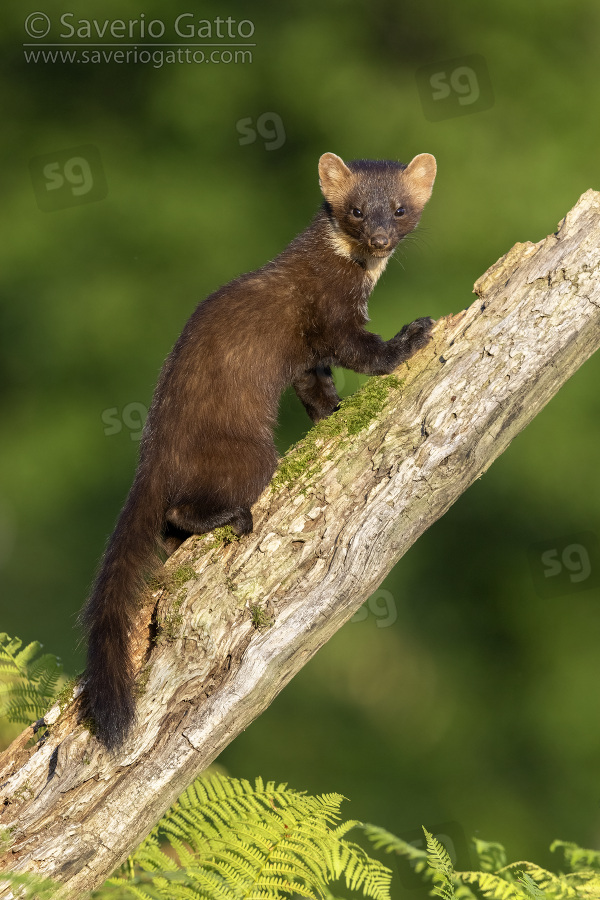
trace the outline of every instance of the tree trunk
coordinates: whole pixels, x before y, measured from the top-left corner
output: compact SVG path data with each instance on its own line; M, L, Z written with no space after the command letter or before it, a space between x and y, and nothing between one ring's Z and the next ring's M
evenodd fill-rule
M47 738L31 749L29 727L0 758L0 823L12 829L13 844L0 862L0 868L35 871L58 879L77 897L101 883L130 853L179 794L245 728L266 709L285 684L357 610L416 539L477 479L600 344L600 192L586 192L553 235L538 243L517 244L475 284L476 301L464 312L438 320L431 344L390 377L372 379L348 409L321 423L283 459L274 480L254 507L255 529L251 535L229 543L212 535L190 538L166 564L161 585L148 594L133 641L141 672L137 728L117 756L110 756L81 722L81 697L45 717L52 723Z

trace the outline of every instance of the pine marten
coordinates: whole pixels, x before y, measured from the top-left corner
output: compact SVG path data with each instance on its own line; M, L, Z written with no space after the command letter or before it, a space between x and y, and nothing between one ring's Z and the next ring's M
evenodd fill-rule
M437 166L432 154L419 154L407 166L393 161L358 160L346 163L334 153L325 153L319 160L320 187L325 200L309 226L272 262L221 287L196 307L162 368L144 429L134 481L107 547L81 619L89 637L85 688L98 737L109 750L120 747L135 720L134 673L128 646L145 577L160 561L160 551L172 553L186 537L229 524L239 536L252 531L251 508L270 481L278 461L273 436L280 394L291 383L314 423L334 412L340 402L332 377L332 365L371 375L388 374L429 341L433 319L420 317L387 341L365 329L368 297L400 240L416 228L433 186Z

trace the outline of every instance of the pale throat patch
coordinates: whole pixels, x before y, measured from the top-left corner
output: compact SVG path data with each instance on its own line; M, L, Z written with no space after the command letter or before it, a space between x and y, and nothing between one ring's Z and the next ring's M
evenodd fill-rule
M383 257L378 257L368 256L365 261L366 263L367 271L375 284L383 272L392 254L391 253L387 256Z
M355 244L348 236L331 226L328 237L330 244L336 253L346 259L352 259L357 260ZM391 255L380 257L376 257L369 254L366 254L359 259L364 263L366 272L374 285L382 274L386 266Z

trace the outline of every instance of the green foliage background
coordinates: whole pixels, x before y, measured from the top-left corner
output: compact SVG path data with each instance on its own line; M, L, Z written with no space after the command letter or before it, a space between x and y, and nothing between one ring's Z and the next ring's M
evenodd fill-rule
M598 188L600 7L591 0L526 5L512 0L464 3L318 0L278 3L94 0L77 10L54 1L30 9L10 0L0 10L2 240L0 244L0 529L1 629L60 654L69 673L83 665L75 618L132 477L137 447L127 427L111 437L104 434L103 410L149 401L160 366L195 304L219 285L271 258L307 223L319 203L316 158L328 149L343 156L409 159L418 152L431 151L438 158L439 176L418 236L401 248L371 300L372 328L389 338L403 323L426 313L436 317L468 306L473 281L515 242L543 238L588 187ZM261 773L312 791L334 790L351 797L363 816L396 832L453 820L468 834L490 835L521 855L549 865L548 846L557 836L595 847L600 839L598 675L599 588L548 599L535 592L526 554L533 544L587 531L599 534L600 362L591 359L493 467L416 545L385 582L398 618L389 628L373 613L345 627L220 759L232 774L250 778ZM35 8L56 19L66 10L89 19L153 17L170 22L181 12L254 21L254 60L248 65L25 65L23 20ZM88 143L99 147L110 191L103 200L46 214L38 209L27 166L31 157ZM474 53L484 55L496 97L492 108L432 123L425 118L414 79L418 67ZM237 121L271 111L281 117L287 140L278 150L266 150L264 140L240 146ZM307 430L309 421L291 394L282 401L278 439L282 451ZM355 390L360 378L344 372L343 393Z

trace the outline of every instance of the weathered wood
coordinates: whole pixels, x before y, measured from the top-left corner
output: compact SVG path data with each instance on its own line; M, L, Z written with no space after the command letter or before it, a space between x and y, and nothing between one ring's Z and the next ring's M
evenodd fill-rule
M322 436L291 458L305 462L305 471L263 495L254 510L255 532L238 542L220 545L212 535L190 539L166 565L165 586L147 599L135 637L137 658L142 666L138 728L119 755L111 758L78 720L80 699L70 703L39 747L26 748L30 728L0 757L0 823L13 829L14 842L0 866L40 872L57 878L76 896L97 885L127 856L181 791L231 740L266 708L287 682L362 604L411 545L495 459L600 344L600 194L589 190L560 224L558 231L539 243L517 244L474 285L478 297L468 310L438 321L432 344L397 372L402 384L391 388L378 413L357 433Z

